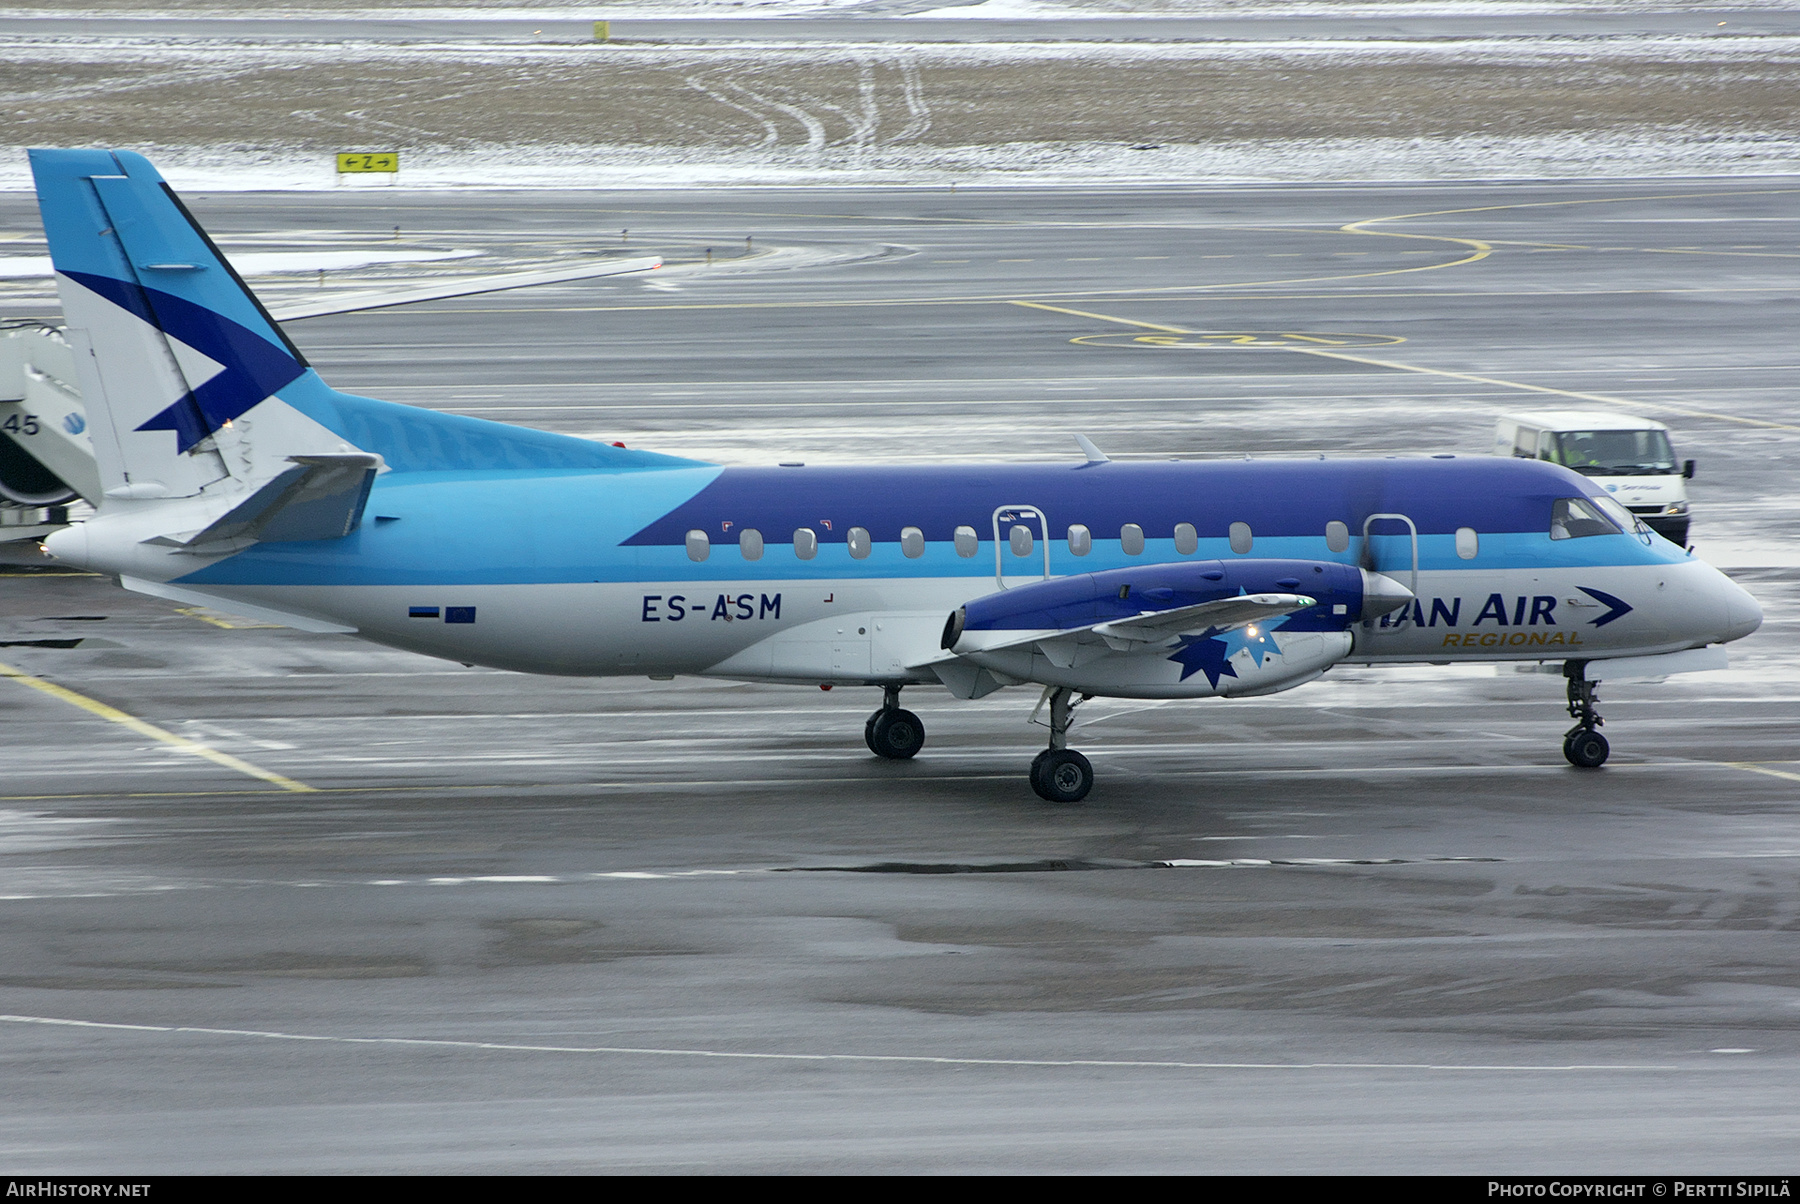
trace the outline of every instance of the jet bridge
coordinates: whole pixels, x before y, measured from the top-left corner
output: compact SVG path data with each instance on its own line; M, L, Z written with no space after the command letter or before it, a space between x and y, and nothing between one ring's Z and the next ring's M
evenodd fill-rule
M89 512L101 489L75 372L74 352L57 328L35 323L0 330L0 542L38 539Z

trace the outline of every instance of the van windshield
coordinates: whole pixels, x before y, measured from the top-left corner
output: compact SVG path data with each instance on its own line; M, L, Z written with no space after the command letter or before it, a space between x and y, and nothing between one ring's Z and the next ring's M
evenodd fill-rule
M1660 430L1594 430L1558 432L1552 436L1551 460L1588 476L1661 475L1678 473L1678 469L1666 433Z

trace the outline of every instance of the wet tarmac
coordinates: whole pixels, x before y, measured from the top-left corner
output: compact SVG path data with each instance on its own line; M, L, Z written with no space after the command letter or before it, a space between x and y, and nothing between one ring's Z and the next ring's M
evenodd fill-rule
M291 333L330 382L352 391L732 462L1072 457L1076 430L1119 457L1481 451L1504 409L1615 405L1670 422L1680 456L1697 458L1694 541L1762 600L1766 626L1732 649L1734 669L1602 689L1614 759L1593 773L1563 763L1561 679L1492 668L1341 669L1288 695L1232 702L1088 704L1073 741L1096 761L1097 789L1080 807L1041 803L1025 784L1035 692L1009 690L971 704L909 690L930 737L914 762L877 762L858 737L876 694L683 681L544 679L478 670L126 594L102 578L10 568L1 587L0 676L0 1167L11 1173L303 1171L1013 1171L1784 1172L1791 1166L1800 1044L1800 693L1794 689L1800 586L1792 495L1795 183L1770 181L1178 190L199 196L189 203L224 241L266 230L349 236L394 225L443 246L580 248L617 235L683 256L679 271L295 323ZM29 200L5 197L0 224L28 232Z

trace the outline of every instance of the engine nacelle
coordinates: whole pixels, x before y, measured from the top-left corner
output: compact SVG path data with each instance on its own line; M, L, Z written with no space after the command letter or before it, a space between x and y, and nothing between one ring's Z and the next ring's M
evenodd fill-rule
M77 499L77 492L5 434L0 433L0 499L22 506L35 507L62 505Z
M966 660L1009 678L1115 697L1164 698L1269 694L1313 680L1352 651L1351 625L1396 608L1411 599L1411 592L1390 579L1333 561L1261 560L1164 563L1050 580L976 598L948 618L943 645ZM1209 627L1203 620L1179 632L1135 641L1106 626L1121 620L1233 599L1256 600L1245 595L1300 596L1314 601L1301 609L1245 623Z

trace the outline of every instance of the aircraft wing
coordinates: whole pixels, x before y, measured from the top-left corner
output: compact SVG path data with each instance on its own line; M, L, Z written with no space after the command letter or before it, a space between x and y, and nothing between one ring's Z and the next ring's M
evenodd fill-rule
M1263 593L1216 600L1162 611L1147 611L1132 617L1101 622L1082 627L1051 631L966 633L958 645L959 650L989 652L1030 645L1065 641L1092 642L1096 636L1118 651L1131 651L1137 646L1163 643L1177 636L1211 629L1228 630L1263 619L1291 613L1316 605L1315 598L1297 594ZM991 642L982 637L990 635L1001 637Z
M627 259L595 260L575 267L506 273L459 279L438 284L383 290L368 290L341 294L313 301L269 306L270 314L280 322L389 307L426 301L452 298L538 285L649 271L663 266L661 258L652 256Z
M1177 636L1211 628L1221 630L1231 629L1264 619L1292 613L1316 605L1316 599L1304 595L1280 593L1262 593L1218 600L1165 611L1147 612L1131 618L1098 624L1089 629L1111 643L1161 643Z

